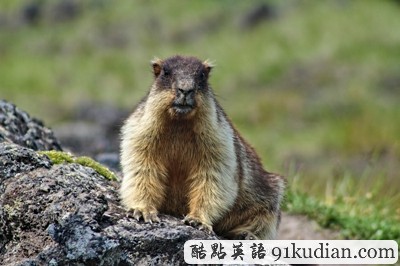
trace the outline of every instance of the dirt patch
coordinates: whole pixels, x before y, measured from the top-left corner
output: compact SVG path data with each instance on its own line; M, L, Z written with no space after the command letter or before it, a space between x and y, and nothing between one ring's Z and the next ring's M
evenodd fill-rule
M340 239L339 232L332 230L322 228L314 221L309 219L305 216L301 215L294 215L286 213L283 213L281 222L278 234L278 239L285 240L325 240Z

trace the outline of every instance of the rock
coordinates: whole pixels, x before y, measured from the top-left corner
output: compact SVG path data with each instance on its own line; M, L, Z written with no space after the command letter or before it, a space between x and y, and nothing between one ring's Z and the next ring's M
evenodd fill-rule
M75 120L75 121L65 122L54 127L55 134L62 144L64 149L70 151L75 154L88 156L95 157L98 153L109 152L118 152L118 146L111 142L115 141L108 138L104 128L101 126L92 122Z
M95 158L95 160L103 165L107 166L109 169L117 173L121 172L120 166L120 162L119 153L99 153Z
M68 21L74 19L78 15L80 10L80 6L77 1L73 0L63 0L59 1L55 1L54 5L52 7L51 13L53 21L60 22Z
M2 138L0 144L0 265L175 265L184 264L183 247L186 241L192 239L217 239L216 234L204 232L183 224L180 219L165 215L160 215L161 223L147 224L128 217L126 212L120 205L118 194L119 183L108 180L91 168L74 163L62 164L54 164L45 156L32 149L32 143L48 144L48 139L52 143L58 143L49 129L37 126L27 114L19 110L13 105L3 102L0 123ZM35 134L25 134L34 124L36 129ZM18 134L13 136L8 129Z
M45 1L31 0L30 2L22 4L20 13L22 20L28 24L35 24L39 21L59 22L63 22L71 20L77 17L81 9L82 4L80 4L74 0Z
M82 103L80 106L76 107L76 110L72 116L73 120L87 121L95 123L100 125L104 127L108 132L119 133L120 126L121 126L130 113L130 111L121 109L117 107L110 105L102 105L90 103Z
M0 143L0 161L0 180L1 182L7 178L15 176L17 174L31 171L37 168L43 167L44 168L50 168L51 164L50 160L45 156L40 156L34 151L30 149L24 148L18 145L10 143L7 145Z
M119 157L119 151L120 129L124 121L129 115L129 111L112 106L103 106L92 104L84 104L77 107L75 112L71 115L71 121L56 125L54 129L55 134L62 144L63 148L76 154L93 157L97 161L101 163L118 173L121 171Z
M14 105L3 100L0 100L0 142L5 141L11 142L34 150L62 150L60 144L55 137L53 133L49 128L45 127L41 121L31 117L25 112L21 110Z
M92 104L83 104L77 107L75 112L71 115L71 121L56 125L54 129L55 134L62 144L64 148L76 154L90 156L96 158L101 154L107 153L119 153L119 135L120 129L125 119L128 117L129 113L127 110L123 110L113 106L103 106ZM119 170L119 161L115 164Z
M29 24L36 24L40 18L42 14L42 7L40 3L35 1L29 3L27 3L22 6L21 13L22 20Z
M275 7L268 3L262 3L257 5L256 5L250 10L242 16L241 23L240 23L242 28L245 29L249 29L253 28L263 22L267 20L271 20L277 17L277 13Z

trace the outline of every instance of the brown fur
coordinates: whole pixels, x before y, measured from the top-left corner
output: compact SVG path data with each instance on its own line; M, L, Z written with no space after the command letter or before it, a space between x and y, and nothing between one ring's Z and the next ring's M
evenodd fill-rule
M280 215L280 204L284 189L283 177L268 172L263 169L260 160L255 151L238 133L217 101L208 83L208 76L212 66L207 62L203 63L194 57L175 56L164 60L157 59L152 62L155 79L149 93L126 122L122 130L121 161L124 176L121 186L121 198L127 208L134 211L134 217L150 222L158 222L158 212L185 217L185 223L209 230L213 229L217 234L233 239L271 239L275 237Z

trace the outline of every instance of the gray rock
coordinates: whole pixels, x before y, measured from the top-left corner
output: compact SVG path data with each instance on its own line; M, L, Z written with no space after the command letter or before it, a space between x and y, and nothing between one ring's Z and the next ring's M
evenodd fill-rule
M21 110L14 105L3 100L0 100L0 142L5 141L11 142L35 150L62 150L60 144L54 136L53 132L49 128L45 127L41 121L31 117L25 112Z
M121 174L119 153L101 153L97 155L96 154L95 159L96 161L107 167L111 170L118 174L119 172Z
M51 164L50 160L44 155L40 156L34 151L30 149L22 147L18 145L10 143L0 143L0 188L3 181L7 178L12 177L19 173L28 172L41 167L50 169Z
M270 20L277 18L277 12L275 7L269 3L259 3L261 4L256 4L253 8L243 15L242 19L240 24L243 29L250 29L255 27L265 21Z
M128 117L129 112L114 106L98 105L91 103L84 103L76 107L69 120L61 124L55 125L54 130L55 134L62 144L63 148L71 151L75 154L89 156L95 158L97 158L99 154L119 153L119 149L120 129L124 121ZM114 169L119 169L119 162L113 164Z

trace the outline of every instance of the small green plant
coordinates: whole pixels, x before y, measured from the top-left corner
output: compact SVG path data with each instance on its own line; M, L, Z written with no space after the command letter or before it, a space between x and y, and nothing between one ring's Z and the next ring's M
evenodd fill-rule
M77 163L83 166L89 167L95 170L101 175L105 177L110 180L114 180L115 182L119 178L106 167L102 165L94 160L88 157L84 156L81 157L79 157L75 158L75 163Z
M73 157L70 153L57 151L55 150L51 150L49 151L40 151L37 153L42 154L43 154L49 157L51 161L55 164L69 163L73 163L74 161Z
M79 164L83 166L89 167L95 170L95 171L109 180L116 181L118 180L118 177L111 171L106 167L102 165L94 160L90 158L85 156L79 157L75 157L69 153L58 151L53 150L49 151L41 151L38 153L48 156L51 161L55 164L75 163Z

